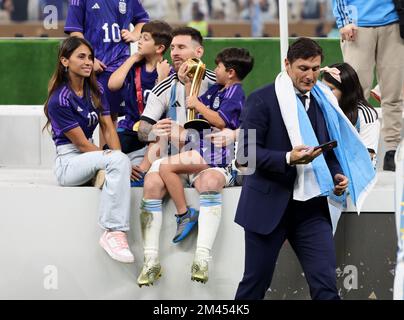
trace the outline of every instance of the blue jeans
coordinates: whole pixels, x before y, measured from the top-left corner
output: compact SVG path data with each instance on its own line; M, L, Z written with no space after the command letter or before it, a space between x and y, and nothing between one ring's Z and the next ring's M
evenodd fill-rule
M62 186L80 186L91 180L99 170L105 170L105 181L101 193L99 208L99 223L102 228L113 231L129 231L130 205L130 184L131 164L129 158L120 151L113 150L97 151L82 153L72 144L57 146L57 151L55 172L58 183Z

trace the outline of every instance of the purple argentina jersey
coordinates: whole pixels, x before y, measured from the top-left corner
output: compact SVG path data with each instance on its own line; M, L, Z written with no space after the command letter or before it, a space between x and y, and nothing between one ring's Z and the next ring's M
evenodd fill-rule
M148 96L151 91L155 85L158 77L157 69L151 72L147 72L145 62L144 61L132 67L127 76L124 84L125 88L124 92L125 100L125 119L121 120L118 126L123 129L127 130L132 131L133 126L140 118L138 107L136 90L135 79L135 71L137 67L141 67L141 84L143 96L143 107L147 106L146 105Z
M107 67L107 71L113 72L126 60L129 55L129 45L124 42L121 38L121 31L125 29L129 30L129 24L132 23L135 25L141 22L148 22L150 18L138 0L69 0L69 7L64 29L65 33L75 32L79 32L83 33L85 38L90 42L95 51L95 57L103 62Z
M225 89L220 85L216 84L209 88L199 99L204 104L212 110L217 112L224 121L227 128L234 130L238 128L240 124L240 114L245 101L245 95L241 84L237 83ZM233 158L234 150L229 150L229 148L218 148L209 142L201 139L201 150L201 154L208 163L208 165L222 167L227 166Z
M48 107L48 112L52 129L52 137L56 145L57 146L72 143L65 135L65 132L77 127L81 127L87 139L91 138L95 129L98 124L99 111L95 109L89 95L89 90L86 90L87 94L83 97L79 97L65 84L54 91L49 100ZM109 106L103 94L101 96L101 102L103 109L101 113L102 117L110 114ZM100 85L100 89L103 93L103 89Z
M207 106L214 111L218 112L220 116L224 121L226 125L226 128L235 129L239 128L239 121L241 110L243 106L245 101L245 97L242 85L238 83L231 86L226 89L222 90L224 86L216 84L210 87L199 99L203 104Z

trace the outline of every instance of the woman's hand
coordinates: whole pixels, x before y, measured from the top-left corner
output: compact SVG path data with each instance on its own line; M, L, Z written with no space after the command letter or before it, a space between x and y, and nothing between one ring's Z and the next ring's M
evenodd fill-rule
M143 177L144 173L140 168L140 167L136 165L132 165L131 178L132 181L137 181L139 180Z

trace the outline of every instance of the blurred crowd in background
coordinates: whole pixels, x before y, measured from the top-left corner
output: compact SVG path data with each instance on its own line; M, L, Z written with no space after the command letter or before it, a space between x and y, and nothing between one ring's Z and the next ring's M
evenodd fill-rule
M251 22L252 26L252 36L266 36L263 31L263 23L276 22L278 18L278 0L140 0L146 10L152 19L160 19L170 22L188 24L199 29L204 36L209 36L209 22L214 21L233 22ZM42 20L47 14L45 7L49 5L55 6L58 10L58 19L65 20L67 12L68 0L0 0L0 23ZM324 22L334 20L332 12L332 0L288 0L289 12L289 20L292 22L297 22L304 19L313 20L318 20L319 29L316 36L327 36L321 33L321 27Z

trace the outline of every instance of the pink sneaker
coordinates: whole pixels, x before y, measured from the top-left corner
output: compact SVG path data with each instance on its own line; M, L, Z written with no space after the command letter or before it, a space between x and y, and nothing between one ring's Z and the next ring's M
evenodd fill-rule
M380 89L379 85L376 85L370 92L371 96L377 101L380 103L381 101L381 96Z
M101 237L99 241L102 248L115 260L125 263L134 263L134 257L129 248L126 235L123 231L105 231Z

